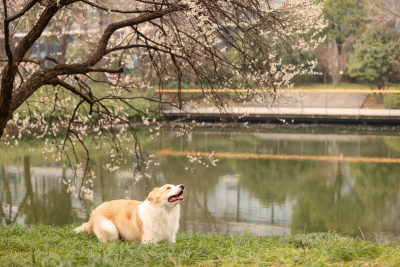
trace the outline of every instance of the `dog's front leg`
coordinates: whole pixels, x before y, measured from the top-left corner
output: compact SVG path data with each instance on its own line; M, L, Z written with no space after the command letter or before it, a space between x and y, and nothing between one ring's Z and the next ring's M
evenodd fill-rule
M156 243L159 241L151 235L147 234L144 234L142 237L141 243L143 244Z
M171 238L168 240L168 241L172 243L176 243L176 237L175 236Z
M153 239L142 239L141 243L144 244L148 244L155 243L157 242Z

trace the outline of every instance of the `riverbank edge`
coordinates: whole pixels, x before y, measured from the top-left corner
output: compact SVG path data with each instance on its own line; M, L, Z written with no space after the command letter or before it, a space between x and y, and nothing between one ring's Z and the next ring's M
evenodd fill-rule
M15 224L10 226L0 225L0 266L27 266L31 265L50 266L144 266L200 266L221 265L230 266L234 265L275 266L325 265L350 266L360 265L377 266L395 266L400 264L400 244L391 243L377 244L331 232L327 233L315 233L278 236L258 236L248 233L241 235L202 234L178 233L176 244L164 243L143 245L134 243L121 241L103 244L98 241L94 236L85 234L76 235L73 230L76 225L70 225L59 227L46 225L24 226Z

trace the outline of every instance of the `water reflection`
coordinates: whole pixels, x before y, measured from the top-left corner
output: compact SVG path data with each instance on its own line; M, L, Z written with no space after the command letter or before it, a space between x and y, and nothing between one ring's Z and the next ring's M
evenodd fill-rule
M1 168L1 181L2 189L0 197L1 204L0 207L0 212L2 223L5 224L19 223L30 224L40 223L58 225L63 225L72 223L74 218L74 214L72 210L72 202L70 194L66 192L66 188L51 175L48 176L39 174L32 178L31 171L31 166L29 162L29 157L24 156L21 161L22 166L16 168L13 166L5 168L3 165ZM62 169L60 177L65 176L65 169Z
M360 228L369 239L375 238L373 233L400 234L399 220L400 216L400 164L391 162L400 160L399 137L390 135L330 134L253 132L224 134L216 131L200 131L192 134L188 143L169 132L163 132L163 141L148 148L158 152L168 149L176 154L159 153L158 159L161 163L151 179L144 178L138 181L134 179L133 171L128 167L113 173L104 168L106 157L101 155L95 159L97 178L93 186L95 192L93 201L81 202L68 193L61 180L71 178L71 174L61 166L46 161L32 166L27 155L15 160L16 165L1 166L0 177L0 216L2 224L19 223L29 224L40 223L62 225L87 220L92 209L102 202L119 198L144 199L149 191L155 186L166 183L184 183L186 187L185 200L182 206L181 231L200 232L242 233L247 230L259 234L275 234L324 231L332 230L352 235L360 235ZM220 157L217 166L213 167L207 159L201 163L189 164L186 158L180 155L182 151L211 152L221 155L228 153L243 154L247 157ZM380 158L371 162L354 162L348 158ZM247 155L273 155L290 157L251 157ZM331 158L313 161L312 157L327 157Z

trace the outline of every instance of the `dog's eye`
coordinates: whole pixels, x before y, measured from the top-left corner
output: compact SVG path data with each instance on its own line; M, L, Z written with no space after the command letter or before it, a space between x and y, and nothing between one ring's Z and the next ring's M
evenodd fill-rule
M166 190L170 190L171 188L172 187L167 187Z

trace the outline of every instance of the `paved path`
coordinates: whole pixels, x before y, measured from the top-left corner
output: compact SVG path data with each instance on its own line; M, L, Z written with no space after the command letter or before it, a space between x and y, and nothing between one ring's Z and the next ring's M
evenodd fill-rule
M352 108L308 108L275 107L271 108L259 107L232 107L226 110L228 114L243 115L247 116L256 115L317 115L340 116L374 116L378 117L393 116L400 116L400 109L374 109ZM187 113L192 114L200 114L205 115L210 114L221 114L220 110L214 107L202 107L204 108L191 109L186 111ZM178 109L177 108L163 110L165 114L170 114L183 115L183 112Z
M400 109L374 109L352 108L290 108L282 107L276 108L254 107L234 107L227 110L224 114L218 109L214 107L206 107L202 108L192 109L183 112L177 109L173 109L163 110L164 116L171 120L186 118L187 114L192 118L204 121L220 121L223 117L234 116L246 121L271 122L275 121L300 122L323 123L356 123L379 124L385 124L400 125Z
M297 94L292 92L284 92L276 94L276 98L273 94L267 94L264 96L263 103L257 106L280 107L292 107L297 108L301 107L316 108L361 108L369 95L366 93L301 93Z

